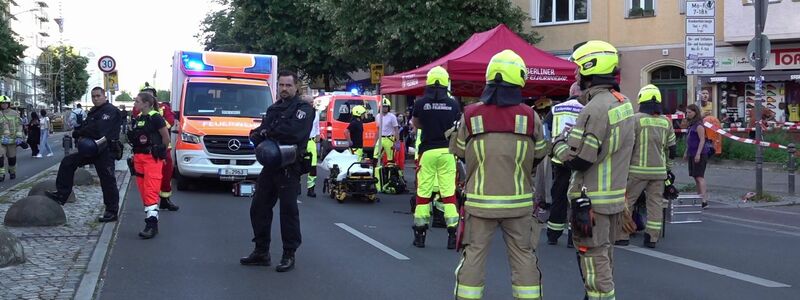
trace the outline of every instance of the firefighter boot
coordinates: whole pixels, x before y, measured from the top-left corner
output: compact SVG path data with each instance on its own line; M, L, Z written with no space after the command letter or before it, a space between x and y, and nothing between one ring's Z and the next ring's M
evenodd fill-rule
M457 245L456 244L456 228L454 227L448 227L447 230L448 232L447 249L455 249Z
M424 226L414 226L412 227L414 231L414 240L413 245L419 248L424 248L425 246L425 241L426 235L427 225L422 225Z
M315 188L316 187L312 186L307 189L307 196L313 198L315 198L316 197Z
M567 248L574 248L572 237L572 231L570 230L568 230L567 241Z
M159 209L163 209L171 211L178 211L180 207L171 202L170 198L168 197L160 197L160 200Z
M153 216L152 216L145 219L146 226L145 226L144 230L139 233L139 236L143 239L148 239L152 238L157 235L158 231L158 221L157 217Z
M283 255L281 260L279 264L276 268L277 273L278 272L287 272L293 269L295 265L295 251L290 249L284 249Z
M548 245L556 245L558 244L558 240L562 233L563 232L553 230L548 228L546 232L548 241L547 240Z
M656 244L656 242L651 242L651 236L647 233L645 233L644 236L644 246L648 247L649 248L655 248Z

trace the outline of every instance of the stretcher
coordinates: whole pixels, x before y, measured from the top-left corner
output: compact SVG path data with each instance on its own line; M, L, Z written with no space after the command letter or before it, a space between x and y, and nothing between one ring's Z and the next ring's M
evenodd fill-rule
M368 160L359 160L358 156L345 151L346 152L330 151L321 164L322 169L329 171L329 176L325 180L323 184L323 192L328 194L332 198L342 203L349 198L358 198L365 199L370 202L375 202L377 198L376 180L373 175L374 170L371 164Z

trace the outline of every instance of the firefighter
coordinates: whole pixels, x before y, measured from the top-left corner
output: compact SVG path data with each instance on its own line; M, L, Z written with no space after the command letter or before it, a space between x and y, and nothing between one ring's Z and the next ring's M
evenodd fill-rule
M546 154L546 143L543 138L541 121L533 109L523 103L521 91L527 77L527 69L523 59L511 50L505 50L493 56L487 67L486 78L487 82L479 103L466 106L455 137L450 139L450 150L457 156L465 159L467 172L465 212L465 229L462 239L464 248L461 260L456 270L456 281L455 296L459 299L482 299L484 285L484 270L489 244L498 226L502 228L511 267L512 293L515 299L538 299L542 298L541 281L535 250L540 230L533 216L534 206L531 174Z
M351 110L351 119L348 126L345 131L346 138L349 142L350 148L351 153L357 155L360 160L364 158L363 147L363 116L367 111L365 107L361 105L356 105Z
M155 237L158 233L159 190L162 180L162 170L165 166L164 161L168 155L168 146L170 141L168 125L157 109L159 105L155 97L150 92L140 92L134 101L134 106L141 112L133 122L131 130L127 134L128 140L132 147L133 158L132 163L137 185L142 199L146 216L144 230L139 233L140 238L147 239Z
M24 136L20 115L17 111L11 108L11 99L4 95L0 95L0 182L5 180L6 169L4 168L5 164L5 157L8 157L8 172L11 180L16 179L16 147L22 143Z
M627 183L627 207L632 206L644 190L646 195L647 218L644 237L644 246L654 248L661 232L663 214L662 207L664 187L664 182L667 178L668 159L673 159L676 152L675 146L676 138L669 119L661 115L661 94L658 88L651 84L643 87L638 94L639 108L639 113L634 115L635 125L635 144L631 158L629 175ZM617 244L628 245L629 236L623 233Z
M241 265L269 266L271 262L269 251L273 214L272 209L280 200L280 227L283 250L281 261L276 268L276 272L286 272L295 268L295 253L301 242L299 211L297 204L297 193L300 189L300 178L305 168L302 159L298 159L293 163L272 169L265 166L259 175L255 192L250 209L250 216L254 237L255 248L251 254L240 259ZM281 71L278 75L279 100L268 108L260 126L250 132L250 138L256 146L266 140L283 145L294 146L298 149L305 149L312 126L314 109L307 101L303 101L297 92L298 76L293 72ZM300 157L300 153L295 153L294 157ZM263 165L268 161L258 161Z
M612 274L612 244L619 233L625 205L625 193L631 154L634 144L634 111L631 102L620 93L616 78L618 71L618 52L610 43L594 40L576 46L571 58L579 67L579 83L582 89L582 95L578 100L586 105L578 116L576 125L558 137L553 147L556 158L573 171L568 196L571 202L571 224L574 244L578 251L580 269L582 274L588 299L615 299L614 284Z
M164 165L162 169L162 179L160 185L159 200L159 208L171 211L175 211L179 210L179 206L175 205L170 199L172 193L171 180L173 176L173 162L171 153L172 147L171 142L167 144L167 153L170 153L163 161ZM168 129L172 128L175 123L175 116L168 101L157 103L156 108L157 113L161 115L165 122ZM146 92L151 94L158 101L156 89L151 86L146 82L140 92ZM139 116L139 111L134 106L134 110L137 111L136 116Z
M460 115L460 105L448 95L449 75L444 68L438 66L431 69L427 74L426 85L423 97L414 103L412 122L415 127L422 130L419 147L419 168L417 179L416 205L414 215L414 238L413 245L421 248L425 247L426 232L429 227L431 218L431 199L434 191L434 186L438 186L438 191L443 202L444 216L448 232L447 249L456 249L456 227L458 223L459 216L456 206L455 188L456 180L456 163L455 156L448 151L448 140L444 133L453 127Z
M386 97L382 97L381 112L377 117L376 120L379 126L380 136L380 140L377 146L374 150L374 158L379 160L382 158L378 155L382 152L385 153L388 162L392 162L394 158L394 151L399 149L400 144L399 133L400 126L397 119L396 115L390 111L391 107L391 101Z
M563 165L556 157L551 158L553 173L553 184L551 188L551 194L553 202L550 208L550 214L547 223L547 239L549 245L556 245L564 230L567 226L566 222L569 203L567 196L571 175L571 170ZM564 132L575 126L578 115L585 106L577 100L580 96L580 89L575 82L570 89L570 98L566 101L558 104L553 107L552 116L552 142ZM567 241L567 246L572 247L571 234L568 234Z

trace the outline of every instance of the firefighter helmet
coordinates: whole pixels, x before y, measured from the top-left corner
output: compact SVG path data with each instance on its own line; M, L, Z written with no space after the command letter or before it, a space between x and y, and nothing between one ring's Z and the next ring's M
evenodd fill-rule
M426 85L433 85L437 84L441 86L448 87L450 84L449 74L448 74L447 70L440 66L436 66L430 70L427 74L426 79Z
M486 77L487 82L495 80L497 73L501 75L504 82L515 85L520 87L524 87L528 72L524 60L515 52L508 49L494 55L487 66Z
M659 89L655 85L649 84L640 89L638 96L638 102L641 103L654 100L658 103L661 103L661 94Z
M382 99L382 106L387 107L385 106L391 107L391 102L389 98L384 96Z
M364 106L360 105L359 105L352 108L351 111L352 116L357 117L361 117L365 112L366 114L366 109Z
M613 74L619 63L619 59L617 49L612 45L606 42L597 40L593 40L587 42L575 50L569 59L578 65L581 76L597 75L604 75Z

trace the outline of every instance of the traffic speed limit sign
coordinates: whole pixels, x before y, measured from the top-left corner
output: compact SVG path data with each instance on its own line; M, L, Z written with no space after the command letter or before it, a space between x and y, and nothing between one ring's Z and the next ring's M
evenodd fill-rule
M116 66L116 61L110 56L102 56L98 61L98 66L101 71L105 73L109 73L115 70Z

